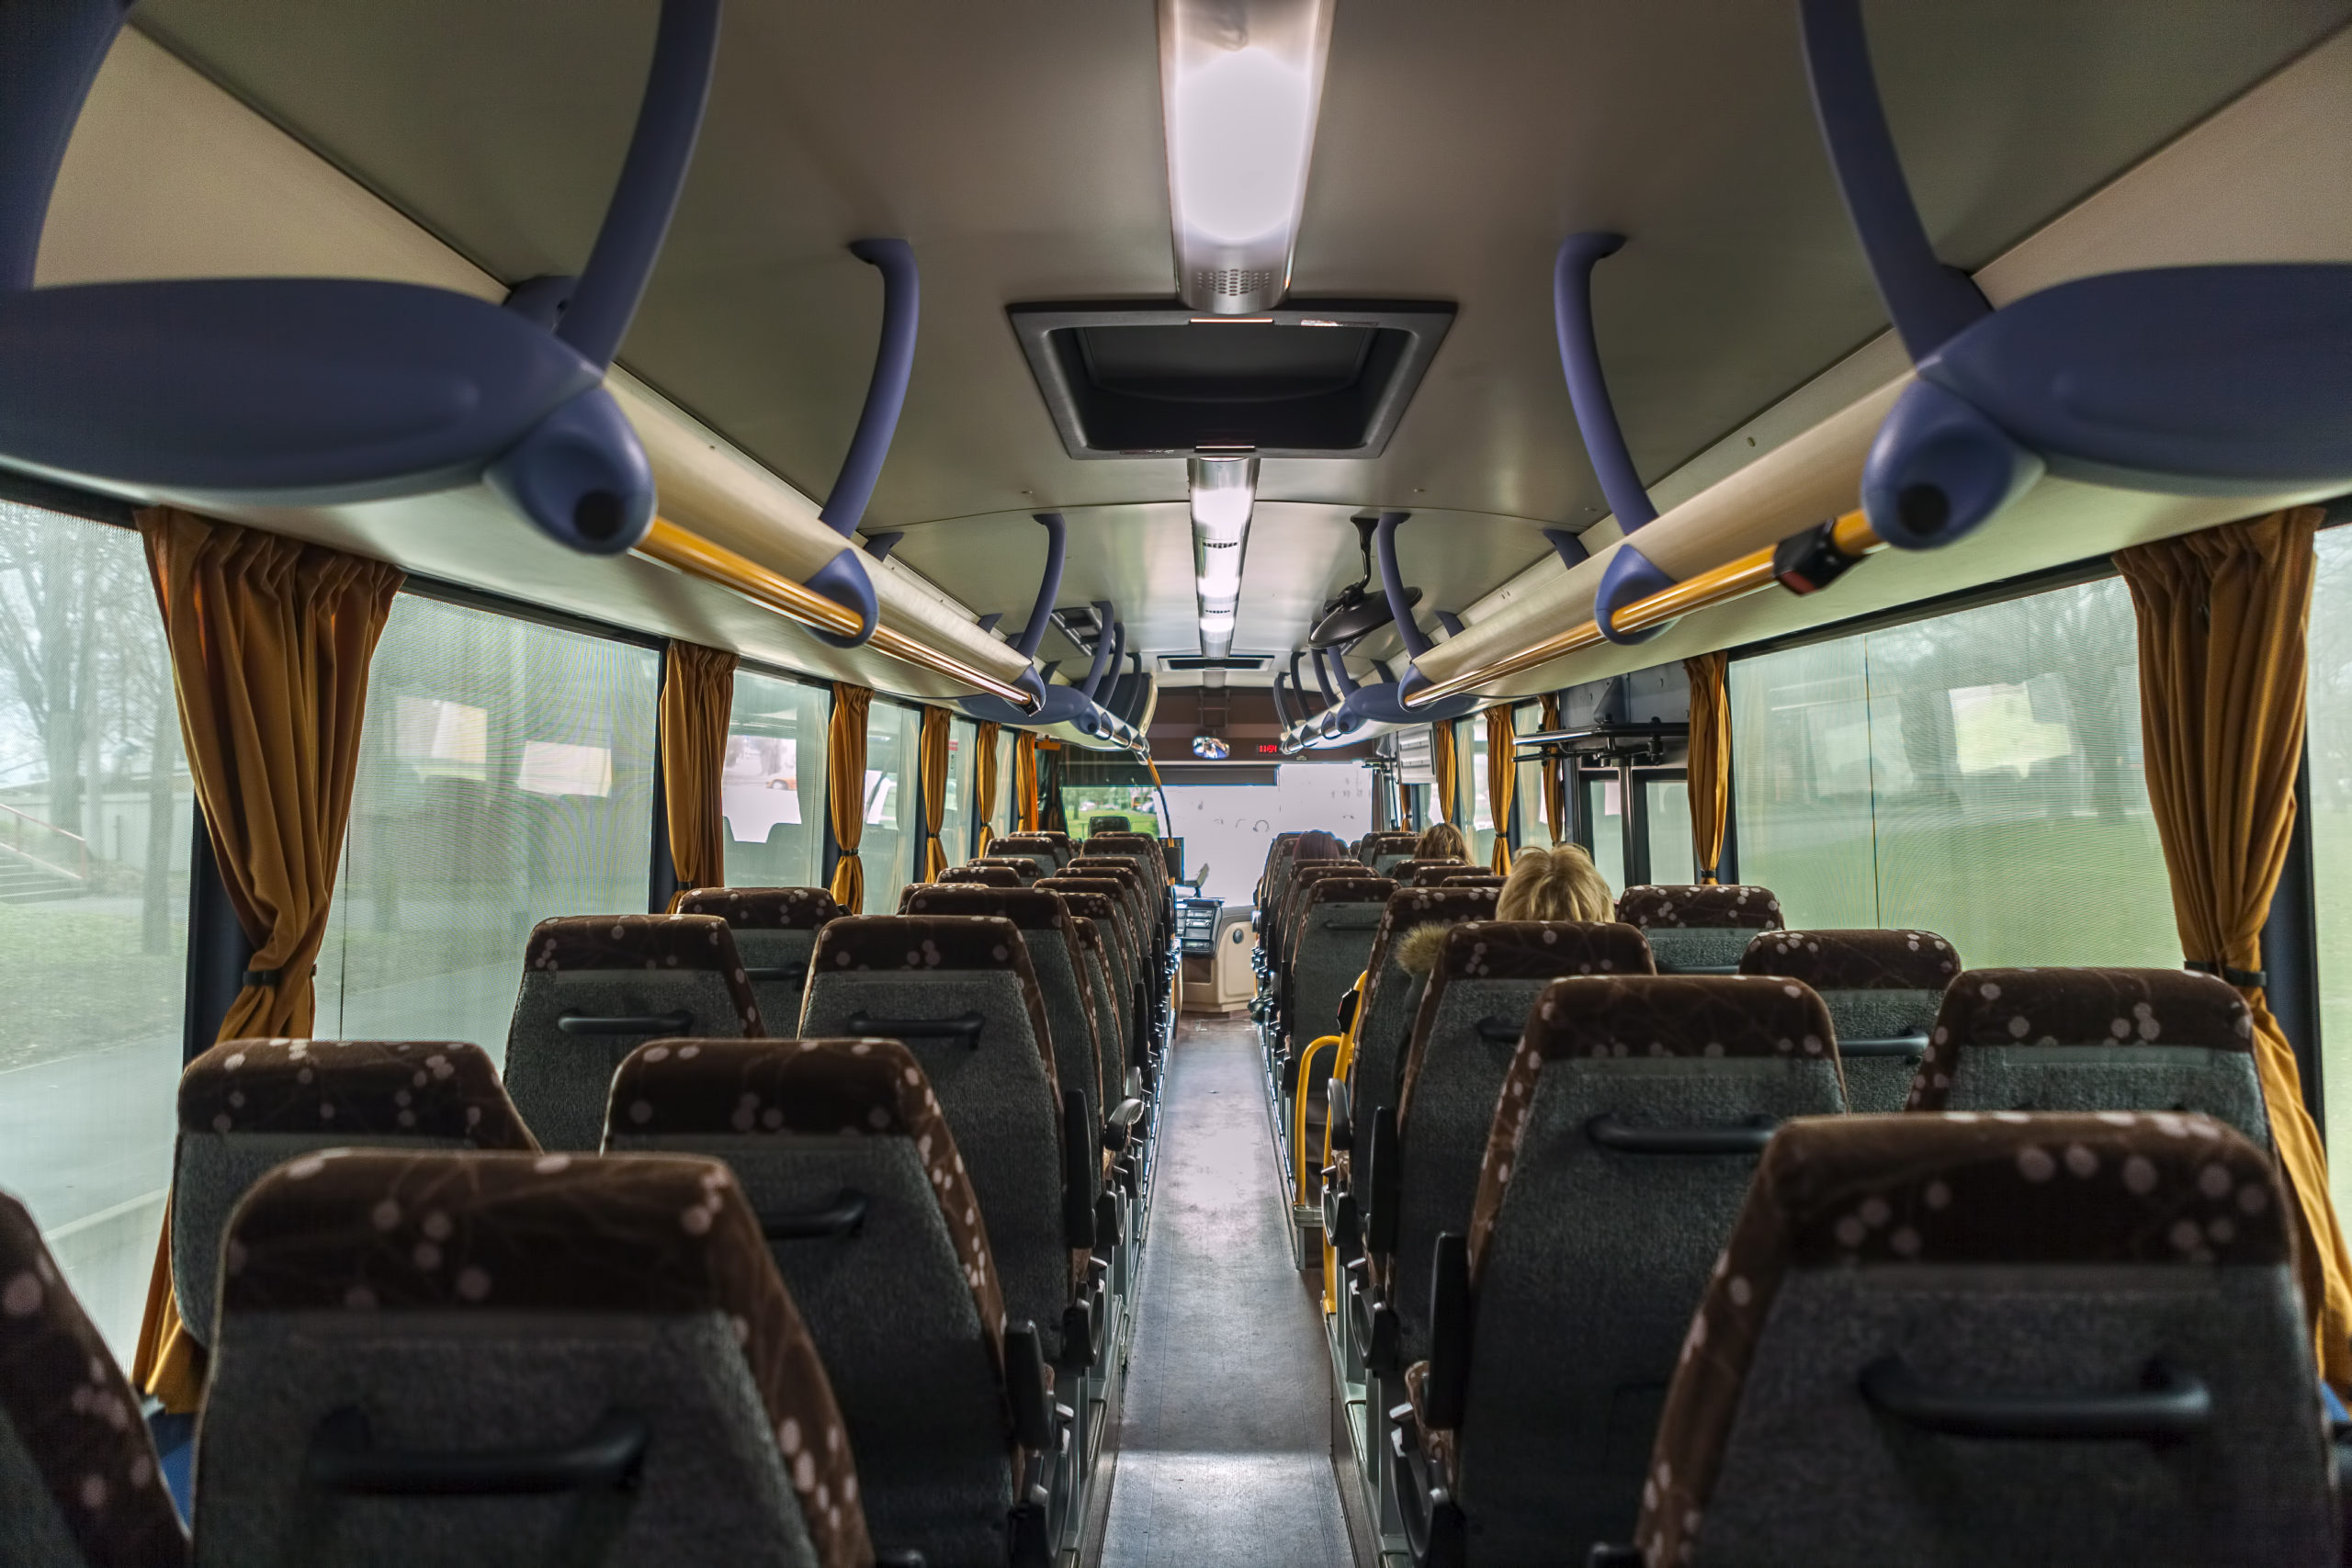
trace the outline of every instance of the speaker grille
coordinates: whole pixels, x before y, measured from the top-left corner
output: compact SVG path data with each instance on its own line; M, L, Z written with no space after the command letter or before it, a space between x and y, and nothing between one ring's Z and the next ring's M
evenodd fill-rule
M1194 275L1194 290L1196 295L1238 298L1271 291L1274 287L1275 276L1272 269L1197 269Z

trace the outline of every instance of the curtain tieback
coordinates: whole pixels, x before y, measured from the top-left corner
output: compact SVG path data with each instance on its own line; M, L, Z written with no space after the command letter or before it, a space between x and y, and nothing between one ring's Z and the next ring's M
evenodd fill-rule
M281 968L243 971L241 976L241 985L248 988L273 987L282 984L285 971ZM311 974L315 976L316 965L312 964Z
M2210 961L2190 960L2184 963L2183 967L2190 971L2222 977L2230 985L2242 988L2261 988L2267 987L2267 970L2239 970L2220 963Z

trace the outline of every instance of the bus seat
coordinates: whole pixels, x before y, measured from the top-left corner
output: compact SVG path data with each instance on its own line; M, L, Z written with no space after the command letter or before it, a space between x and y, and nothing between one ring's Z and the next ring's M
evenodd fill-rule
M1024 879L1021 870L1008 864L982 861L947 868L943 871L939 879L942 884L964 883L1000 887L1026 886L1034 877ZM1034 873L1034 867L1024 862L1023 866Z
M1116 959L1123 1020L1128 1034L1127 1051L1138 1059L1148 1055L1148 1041L1143 1022L1148 1017L1141 938L1136 934L1133 911L1126 898L1123 885L1109 877L1063 875L1041 880L1038 886L1066 898L1089 897L1100 900L1099 905L1069 905L1102 921L1102 932Z
M1089 854L1073 857L1054 874L1074 876L1110 877L1120 882L1136 916L1138 939L1148 948L1156 937L1163 934L1163 923L1154 903L1165 901L1163 894L1156 896L1145 872L1126 856Z
M187 1562L188 1542L164 1483L139 1400L53 1260L31 1215L14 1197L0 1193L0 1559L25 1568L164 1568Z
M2253 1026L2246 1004L2235 990L2216 977L2150 967L1965 970L1948 988L1907 1105L1917 1111L2193 1111L2216 1117L2266 1149L2270 1145L2268 1122L2254 1057Z
M1288 1093L1301 1092L1295 1067L1301 1049L1313 1038L1339 1032L1338 1006L1363 971L1396 884L1388 879L1368 876L1359 862L1338 862L1354 874L1325 877L1304 885L1290 973L1290 1012L1295 1024L1283 1086Z
M1039 885L1061 897L1080 935L1080 957L1087 969L1095 1015L1102 1032L1106 1074L1115 1066L1122 1081L1139 1072L1148 1082L1156 1078L1156 1068L1136 1027L1134 1009L1135 987L1122 938L1118 908L1111 896L1071 885L1070 879L1057 878Z
M766 1032L751 984L727 922L714 915L564 916L539 921L527 942L525 969L510 1029L503 1076L508 1092L543 1147L593 1152L600 1138L612 1072L635 1046L661 1037L754 1037Z
M1425 978L1405 971L1398 957L1405 937L1420 927L1493 919L1498 895L1494 888L1399 888L1389 896L1365 964L1365 988L1360 999L1350 1078L1354 1143L1361 1149L1382 1108L1393 1108L1402 1061L1425 987Z
M677 913L715 915L728 923L766 1029L789 1031L796 1028L804 994L807 969L819 928L842 913L828 889L815 887L710 887L685 891L676 904Z
M1065 862L1076 852L1071 836L1066 831L1058 829L1040 829L1034 836L1044 839L1052 844Z
M1169 867L1159 841L1150 835L1132 832L1093 833L1083 841L1082 858L1118 856L1129 859L1147 880L1148 887L1153 891L1155 905L1168 902Z
M968 863L975 868L1000 871L1011 871L1023 886L1052 872L1042 864L1043 856L1017 854L996 855L993 844L989 855Z
M992 840L989 847L989 858L997 860L1023 859L1032 863L1039 875L1050 875L1062 867L1069 857L1049 840L1037 834L1003 835Z
M1359 859L1377 874L1385 874L1396 862L1409 858L1419 835L1398 831L1384 831L1368 834L1359 846Z
M1387 874L1400 884L1417 886L1440 886L1450 876L1476 873L1476 869L1465 861L1453 857L1421 859L1408 857L1394 863Z
M1779 902L1770 889L1752 886L1628 886L1618 898L1617 919L1643 929L1651 944L1660 973L1728 976L1738 972L1739 962L1757 930L1778 931L1784 925Z
M1409 1532L1428 1540L1468 1543L1467 1562L1579 1562L1590 1542L1627 1540L1641 1505L1644 1472L1661 1405L1690 1324L1772 1129L1786 1118L1840 1114L1846 1107L1829 1018L1819 998L1802 985L1741 976L1562 977L1545 988L1528 1020L1497 1104L1465 1233L1441 1236L1433 1249L1429 1361L1407 1380L1417 1410L1392 1438L1391 1451Z
M605 1150L702 1155L727 1161L766 1235L768 1249L816 1343L858 1461L862 1500L873 1535L895 1549L921 1551L932 1564L1019 1562L1012 1537L1044 1533L1030 1491L1053 1447L1051 1430L1026 1434L1042 1452L1026 1451L1007 1417L1050 1408L1034 1326L1019 1325L1008 1359L1006 1311L978 1202L936 1098L909 1049L892 1040L662 1042L635 1050L616 1073Z
M1069 1332L1100 1305L1087 1260L1100 1178L1099 1143L1078 1083L1061 1086L1037 979L1019 929L1001 916L876 917L836 919L820 933L803 1024L808 1036L877 1036L903 1041L927 1075L964 1156L987 1223L1009 1313L1038 1325L1048 1359L1058 1364L1087 1362L1089 1348Z
M170 1221L174 1291L182 1323L199 1346L212 1344L222 1241L238 1201L269 1171L290 1159L330 1146L373 1146L537 1152L538 1146L504 1090L490 1057L476 1045L462 1043L248 1039L216 1043L185 1068L179 1082Z
M2329 1450L2277 1180L2269 1156L2211 1119L2106 1115L2039 1115L2012 1122L1951 1116L1863 1117L1792 1122L1773 1140L1686 1341L1644 1489L1637 1539L1651 1561L1723 1565L1803 1562L1826 1568L1898 1562L2330 1563L2336 1561Z
M1286 1036L1305 1029L1299 1043L1329 1031L1334 1015L1329 1008L1314 1015L1301 1013L1297 1007L1297 961L1301 935L1315 888L1325 881L1367 882L1368 878L1361 863L1349 860L1313 861L1299 868L1291 880L1277 931L1276 968L1278 1015L1283 1034Z
M198 1562L356 1564L587 1562L621 1565L718 1561L816 1568L872 1561L851 1451L820 1357L766 1250L759 1222L724 1164L696 1157L365 1151L309 1155L265 1177L236 1212L226 1249L220 1335L196 1455Z
M1947 987L1962 967L1960 956L1949 942L1930 931L1857 929L1766 931L1752 937L1740 961L1740 974L1786 976L1805 983L1822 997L1836 1030L1850 1106L1857 1112L1892 1112L1903 1109Z
M1423 1359L1427 1350L1430 1248L1441 1231L1465 1231L1498 1100L1530 1014L1552 980L1569 975L1653 975L1652 956L1639 931L1615 922L1487 921L1454 925L1448 931L1416 1018L1395 1091L1396 1171L1364 1205L1382 1261L1385 1300L1396 1314L1399 1364Z

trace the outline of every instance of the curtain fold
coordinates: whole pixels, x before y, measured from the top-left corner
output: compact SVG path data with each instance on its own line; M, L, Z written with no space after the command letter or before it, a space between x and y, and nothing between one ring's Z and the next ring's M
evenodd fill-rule
M996 834L993 826L999 781L998 748L1001 727L996 722L983 722L978 726L975 742L975 776L974 795L979 820L974 838L972 859L985 855Z
M1515 720L1512 707L1506 704L1488 709L1485 715L1487 750L1487 772L1494 833L1491 866L1495 873L1508 874L1513 861L1509 831L1515 792Z
M164 507L137 514L170 655L185 748L223 884L254 955L216 1038L309 1037L315 1022L313 968L327 926L356 778L370 661L403 574L392 566ZM133 1367L133 1382L176 1411L194 1409L202 1383L201 1351L183 1334L170 1286L168 1225L159 1248Z
M950 714L945 708L925 705L921 713L918 755L918 784L923 814L924 839L921 881L933 882L946 867L946 857L941 836L950 759Z
M1013 779L1015 831L1025 834L1038 831L1041 825L1040 816L1037 733L1024 729L1019 733L1015 741Z
M1568 841L1564 820L1565 797L1562 786L1562 762L1557 754L1547 754L1541 762L1541 777L1544 793L1543 816L1553 845L1560 845ZM1539 723L1544 732L1555 732L1563 727L1558 697L1555 694L1547 694L1541 698Z
M838 682L832 686L833 703L829 727L827 751L828 818L839 856L829 883L831 896L844 913L862 914L865 878L859 854L865 808L868 714L873 695L871 689Z
M2306 637L2321 509L2309 506L2120 551L2113 558L2132 592L2137 620L2146 784L2164 848L2180 941L2189 966L2219 974L2242 991L2254 1017L2256 1059L2278 1161L2295 1211L2298 1263L2320 1371L2338 1393L2352 1391L2352 1265L2332 1205L2324 1150L2305 1105L2293 1050L2267 1008L2262 984L2261 931L2289 851L2306 721Z
M1433 808L1430 825L1439 819L1458 824L1460 816L1457 793L1458 772L1453 725L1448 723L1431 725L1431 758L1435 782Z
M1691 820L1694 856L1701 883L1713 886L1720 881L1731 781L1731 727L1727 692L1728 653L1717 650L1683 660L1689 685L1688 799Z
M677 888L671 907L688 890L724 885L724 832L721 781L728 741L736 654L673 640L667 645L660 703L660 744L668 837Z

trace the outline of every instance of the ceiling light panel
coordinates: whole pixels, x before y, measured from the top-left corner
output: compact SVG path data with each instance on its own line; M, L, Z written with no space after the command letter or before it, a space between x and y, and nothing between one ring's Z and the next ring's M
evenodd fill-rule
M1172 227L1180 297L1190 309L1212 316L1246 316L1268 310L1286 294L1307 178L1336 0L1159 0L1160 58Z
M1188 465L1200 637L1204 657L1219 658L1228 655L1234 633L1259 467L1256 457L1195 457Z

